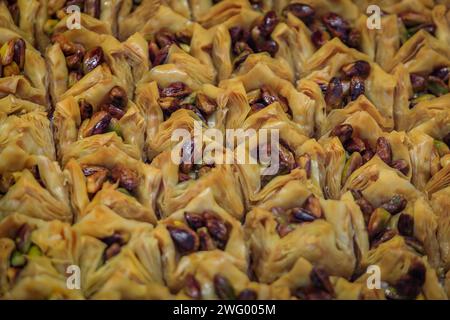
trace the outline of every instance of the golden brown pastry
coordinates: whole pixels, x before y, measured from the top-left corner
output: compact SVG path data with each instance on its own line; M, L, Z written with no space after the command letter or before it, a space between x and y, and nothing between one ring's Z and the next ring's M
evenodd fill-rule
M447 300L450 295L450 14L447 0L9 0L0 0L0 299L64 299L295 300Z

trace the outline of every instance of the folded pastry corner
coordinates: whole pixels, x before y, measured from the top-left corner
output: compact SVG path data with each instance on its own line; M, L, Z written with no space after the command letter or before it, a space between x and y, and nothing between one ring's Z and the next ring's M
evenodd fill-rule
M170 289L175 292L179 291L187 274L209 259L218 259L224 261L228 261L243 272L247 272L248 255L241 223L217 204L210 189L206 189L190 202L182 209L176 211L161 221L155 229L155 236L158 240L162 256L164 277Z
M0 218L2 218L16 212L35 218L49 221L52 220L58 220L71 223L73 219L72 211L69 200L69 194L67 182L58 163L49 159L44 156L33 156L28 159L25 167L16 171L2 175L2 196L0 199Z
M255 208L247 214L245 225L245 232L252 258L252 267L258 280L264 283L275 283L294 268L299 259L305 259L314 265L323 268L328 274L348 278L353 274L357 260L356 253L359 246L363 252L367 246L364 242L364 232L359 238L360 243L354 241L354 233L361 233L361 225L362 213L354 206L347 204L353 200L342 201L321 199L304 187L299 187L296 196L278 206L270 208Z
M81 242L82 251L79 262L82 273L82 286L84 295L91 299L168 299L171 295L164 287L161 264L161 259L157 241L153 233L153 227L147 223L125 219L103 205L98 205L73 225L73 229L81 235Z
M14 95L22 99L29 101L48 107L47 87L48 75L46 64L39 51L34 48L30 42L18 33L5 28L0 28L1 63L0 88L0 98L10 95Z
M78 257L80 253L79 236L69 224L57 221L46 222L40 219L32 218L21 214L13 213L0 222L0 274L0 297L6 299L85 299L80 289L68 289L66 272L69 266L78 264Z
M448 300L450 296L450 11L449 0L0 0L0 299L141 300Z
M106 206L120 216L124 218L155 224L157 220L156 209L156 201L161 181L161 174L156 168L132 158L112 144L111 146L104 146L89 154L80 154L77 158L73 158L67 162L65 169L71 196L71 204L74 210L75 222L82 218L93 208L99 205Z
M54 127L54 134L59 159L67 158L67 153L73 153L75 147L81 153L83 148L77 148L80 144L85 146L95 143L107 143L124 144L121 148L131 155L138 154L141 158L143 155L145 127L144 117L136 105L129 99L126 91L113 78L98 83L88 90L81 92L75 96L69 95L57 104L53 115Z

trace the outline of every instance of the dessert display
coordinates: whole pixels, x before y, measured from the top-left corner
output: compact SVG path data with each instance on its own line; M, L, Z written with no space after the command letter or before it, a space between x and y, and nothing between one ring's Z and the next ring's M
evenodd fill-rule
M340 299L446 300L450 298L450 2L442 1L222 0L169 1L155 0L0 0L0 299L138 299L307 300ZM379 28L369 27L368 5L379 7ZM378 271L379 285L371 286L374 268Z

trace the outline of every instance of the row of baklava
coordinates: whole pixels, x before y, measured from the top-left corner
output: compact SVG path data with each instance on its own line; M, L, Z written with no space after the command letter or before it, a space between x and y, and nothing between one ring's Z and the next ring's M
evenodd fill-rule
M423 1L381 2L381 30L366 28L365 1L141 1L41 1L28 6L22 1L0 2L0 50L2 69L0 89L0 298L180 299L447 299L450 294L450 175L449 12L445 4ZM174 162L171 157L177 143L170 138L178 128L193 134L197 125L205 135L208 129L276 130L280 133L276 149L279 166L276 174L260 175L268 163L257 157L250 163L221 164L210 160ZM66 8L75 4L81 8L81 29L68 30ZM376 290L368 285L367 267L379 266L383 285ZM81 290L71 290L67 285L72 264L81 269ZM248 144L221 147L219 151L236 158L241 149L251 154ZM197 146L193 139L179 152L207 151L206 141Z

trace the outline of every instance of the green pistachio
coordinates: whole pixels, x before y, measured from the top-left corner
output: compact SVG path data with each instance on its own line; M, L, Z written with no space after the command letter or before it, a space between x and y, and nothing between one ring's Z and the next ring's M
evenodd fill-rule
M388 228L392 230L396 230L397 228L398 221L401 214L399 213L400 214L393 215L389 221L388 226Z
M449 88L448 87L443 80L437 77L433 76L429 76L428 79L428 90L433 94L437 96L441 96L448 93L449 92Z
M355 170L357 170L362 164L362 159L361 155L357 152L353 152L347 161L344 167L341 178L342 183L346 183L345 182Z
M438 140L434 140L434 145L436 149L437 150L440 157L442 157L449 153L450 153L450 150L448 146L442 141Z
M1 64L4 66L10 65L13 61L14 53L14 43L15 43L14 39L12 39L3 44L4 45L0 48Z
M115 132L119 137L123 138L123 135L120 126L121 125L117 122L115 122L111 121L108 127L108 132Z
M195 103L197 94L194 92L192 93L183 99L180 104L182 105L189 104L193 104Z
M37 246L33 244L30 248L28 252L28 256L31 257L35 257L42 256L42 252L41 249Z
M380 207L375 210L372 214L369 221L368 227L368 231L370 238L373 238L380 233L385 230L388 225L391 214L386 210Z
M436 96L431 94L421 94L411 100L411 103L413 106L418 104L419 103L424 101L428 101L432 99L436 98Z
M179 45L181 48L182 49L186 52L189 53L190 51L190 46L186 44L182 43L179 44Z
M26 259L25 255L18 251L14 251L12 254L11 258L10 263L12 267L21 267L25 266L26 262L27 262Z
M119 188L116 190L128 196L131 196L130 192L128 190L124 188Z

